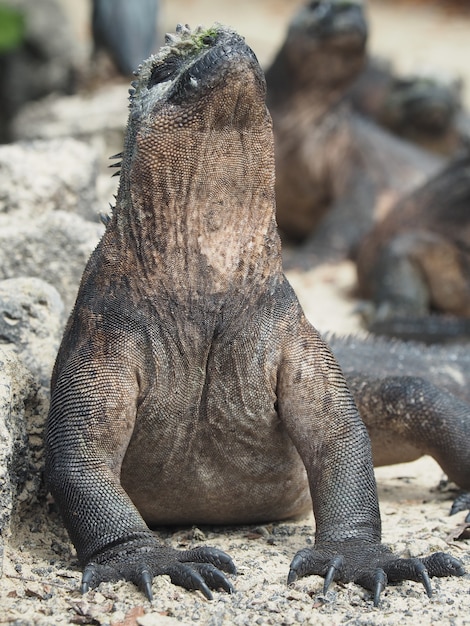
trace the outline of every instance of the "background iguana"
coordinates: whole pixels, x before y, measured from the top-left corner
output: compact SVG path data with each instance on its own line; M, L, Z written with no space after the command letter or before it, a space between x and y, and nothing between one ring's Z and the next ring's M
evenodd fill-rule
M470 335L470 154L466 152L453 159L444 170L398 202L384 219L376 224L358 246L357 259L358 295L373 302L375 310L370 329L380 332L428 339L451 338L460 334ZM429 317L431 313L448 314L454 318Z
M361 72L367 59L367 37L368 29L363 3L340 0L320 0L307 3L291 18L284 41L266 73L268 91L267 102L274 124L276 168L276 209L278 225L288 241L301 242L312 236L312 251L325 256L344 256L350 253L376 220L391 207L396 199L439 170L442 163L441 159L393 135L356 112L351 105L350 88Z
M271 120L265 105L265 80L254 53L234 31L221 26L193 31L181 25L160 52L142 65L133 87L116 207L102 239L85 269L75 307L68 323L53 373L51 404L46 436L46 475L83 567L83 592L103 580L129 579L143 587L150 599L152 576L168 573L175 584L200 590L211 598L210 587L232 591L232 584L220 570L235 572L231 558L213 547L181 551L162 546L148 528L160 524L252 522L288 518L313 508L316 520L315 546L300 551L292 561L288 581L309 574L324 575L326 588L332 580L353 580L373 591L375 604L388 581L419 580L431 594L429 577L464 573L459 561L442 552L420 559L398 559L380 542L381 527L369 440L343 376L330 350L308 322L282 270L280 243L275 222L273 138Z
M362 339L358 337L339 338L331 337L328 342L343 371L371 439L374 465L378 466L412 461L426 454L432 456L440 465L449 478L466 491L470 491L470 451L468 445L470 434L470 354L467 345L438 346L425 346L421 343L399 341L373 337ZM459 497L451 512L470 508L470 496Z
M357 111L400 136L429 150L444 155L452 155L462 148L465 135L461 126L462 110L462 85L458 79L441 75L437 72L427 71L417 71L404 74L397 74L390 63L380 58L368 58L366 66L349 91L349 98Z

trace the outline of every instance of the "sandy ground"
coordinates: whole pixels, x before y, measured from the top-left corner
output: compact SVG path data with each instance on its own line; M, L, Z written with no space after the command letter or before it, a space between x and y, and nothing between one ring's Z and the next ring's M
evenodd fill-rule
M158 532L163 541L175 547L187 547L198 544L214 545L231 553L238 567L238 574L233 580L236 590L234 595L215 592L213 602L208 602L198 593L191 593L175 587L164 577L155 580L152 605L128 583L105 584L83 597L78 593L80 574L74 554L60 520L44 506L22 511L6 548L3 578L0 582L0 623L18 626L62 624L162 625L181 624L221 625L360 624L440 624L451 625L470 624L470 595L468 578L433 580L434 596L429 600L418 583L409 582L387 588L379 609L373 608L369 593L354 584L340 585L333 583L329 592L323 596L321 578L315 577L302 579L289 588L285 584L289 563L295 551L313 542L312 520L270 524L260 527L171 529ZM398 554L417 557L440 549L460 557L470 572L468 541L454 541L452 537L464 518L463 512L452 518L448 516L453 491L437 489L442 476L440 468L428 457L414 463L378 469L377 476L383 523L384 540ZM400 67L407 68L428 62L433 66L464 75L469 72L470 20L459 15L420 6L416 8L375 0L370 8L372 50L393 56ZM239 0L233 3L204 0L169 0L164 4L163 25L170 30L177 21L208 24L216 20L230 24L245 34L263 64L268 62L282 37L287 19L300 2L296 0ZM311 321L321 330L348 333L360 330L352 292L355 271L347 262L337 265L320 266L309 272L290 271L289 276ZM72 14L83 17L87 12L84 3L76 1ZM82 21L74 23L81 37L87 35Z

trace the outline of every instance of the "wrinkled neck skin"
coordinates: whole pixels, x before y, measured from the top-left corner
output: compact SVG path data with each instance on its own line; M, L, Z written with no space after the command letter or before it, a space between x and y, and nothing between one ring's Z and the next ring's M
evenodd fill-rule
M269 115L263 106L263 119L244 124L217 124L201 115L187 126L164 122L141 129L130 141L132 145L124 160L116 206L110 227L116 229L119 248L128 250L126 257L140 278L140 290L162 290L178 300L204 299L208 294L249 293L281 274L280 245L275 219L273 139ZM240 98L236 106L246 106L248 118L250 103Z

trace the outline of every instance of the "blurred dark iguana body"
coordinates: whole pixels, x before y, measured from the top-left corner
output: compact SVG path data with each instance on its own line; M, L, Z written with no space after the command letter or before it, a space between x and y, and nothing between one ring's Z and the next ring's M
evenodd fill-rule
M362 241L357 252L357 268L359 295L372 301L376 307L370 330L431 341L470 334L470 156L467 152L451 160L444 170L398 202L384 219L375 225Z
M380 542L381 527L369 440L343 376L330 350L306 319L294 293L282 272L280 243L275 222L273 134L271 120L265 104L265 80L255 56L239 35L223 26L204 30L179 27L159 53L144 63L134 84L116 208L101 240L86 268L55 366L46 441L46 475L84 569L83 591L103 580L128 579L142 586L150 598L152 576L168 573L174 583L210 594L209 587L233 590L222 570L235 571L229 556L211 547L180 551L161 545L148 527L160 524L243 523L292 517L313 508L316 520L316 544L294 556L288 580L315 573L332 580L353 580L374 591L375 603L388 580L421 580L430 594L429 577L463 573L460 562L441 552L422 559L398 559Z
M392 64L382 59L372 57L368 59L366 66L350 89L349 96L355 110L398 135L430 151L449 156L454 154L464 146L465 134L460 122L462 117L461 87L458 80L442 76L437 72L418 72L400 75L394 72Z
M284 41L266 75L268 92L267 101L274 125L276 165L276 207L278 225L289 241L300 242L312 237L311 252L330 256L350 254L366 232L403 194L437 171L441 165L440 159L395 136L354 111L350 99L350 88L363 69L367 58L367 25L362 3L339 0L322 0L308 3L292 18Z

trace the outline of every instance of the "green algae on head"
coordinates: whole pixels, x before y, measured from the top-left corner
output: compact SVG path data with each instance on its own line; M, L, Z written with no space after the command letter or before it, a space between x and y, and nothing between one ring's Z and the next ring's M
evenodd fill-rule
M175 33L165 35L165 44L158 52L142 62L136 73L136 79L131 83L130 96L130 114L132 120L146 119L150 109L167 104L177 105L180 101L186 104L195 104L203 92L200 87L204 84L211 89L218 83L221 75L215 67L225 63L241 50L247 51L241 54L255 72L259 84L265 85L264 76L254 53L246 44L244 39L232 29L217 23L209 28L198 27L193 30L188 26L178 25ZM238 69L243 75L245 63ZM264 85L261 91L265 91Z
M204 29L201 25L191 34L190 39L185 41L192 42L193 49L199 50L213 43L213 39L217 36L220 26L219 24L215 24L208 29Z
M150 77L150 73L154 66L161 62L165 62L170 55L175 55L184 58L200 51L214 43L214 39L216 38L220 31L230 32L232 30L217 23L209 28L205 28L200 26L193 30L187 25L183 26L178 23L175 33L167 33L165 36L165 43L156 54L152 55L141 64L135 73L139 80L132 83L133 87L137 87L136 83L146 82Z
M187 25L177 24L175 33L166 33L165 38L165 43L158 52L143 61L135 73L136 78L131 84L130 95L131 109L135 99L142 103L143 94L150 87L158 83L158 90L162 96L167 91L179 73L184 69L185 61L189 60L206 48L211 48L220 32L237 34L233 30L216 22L215 24L208 28L199 25L193 30Z

